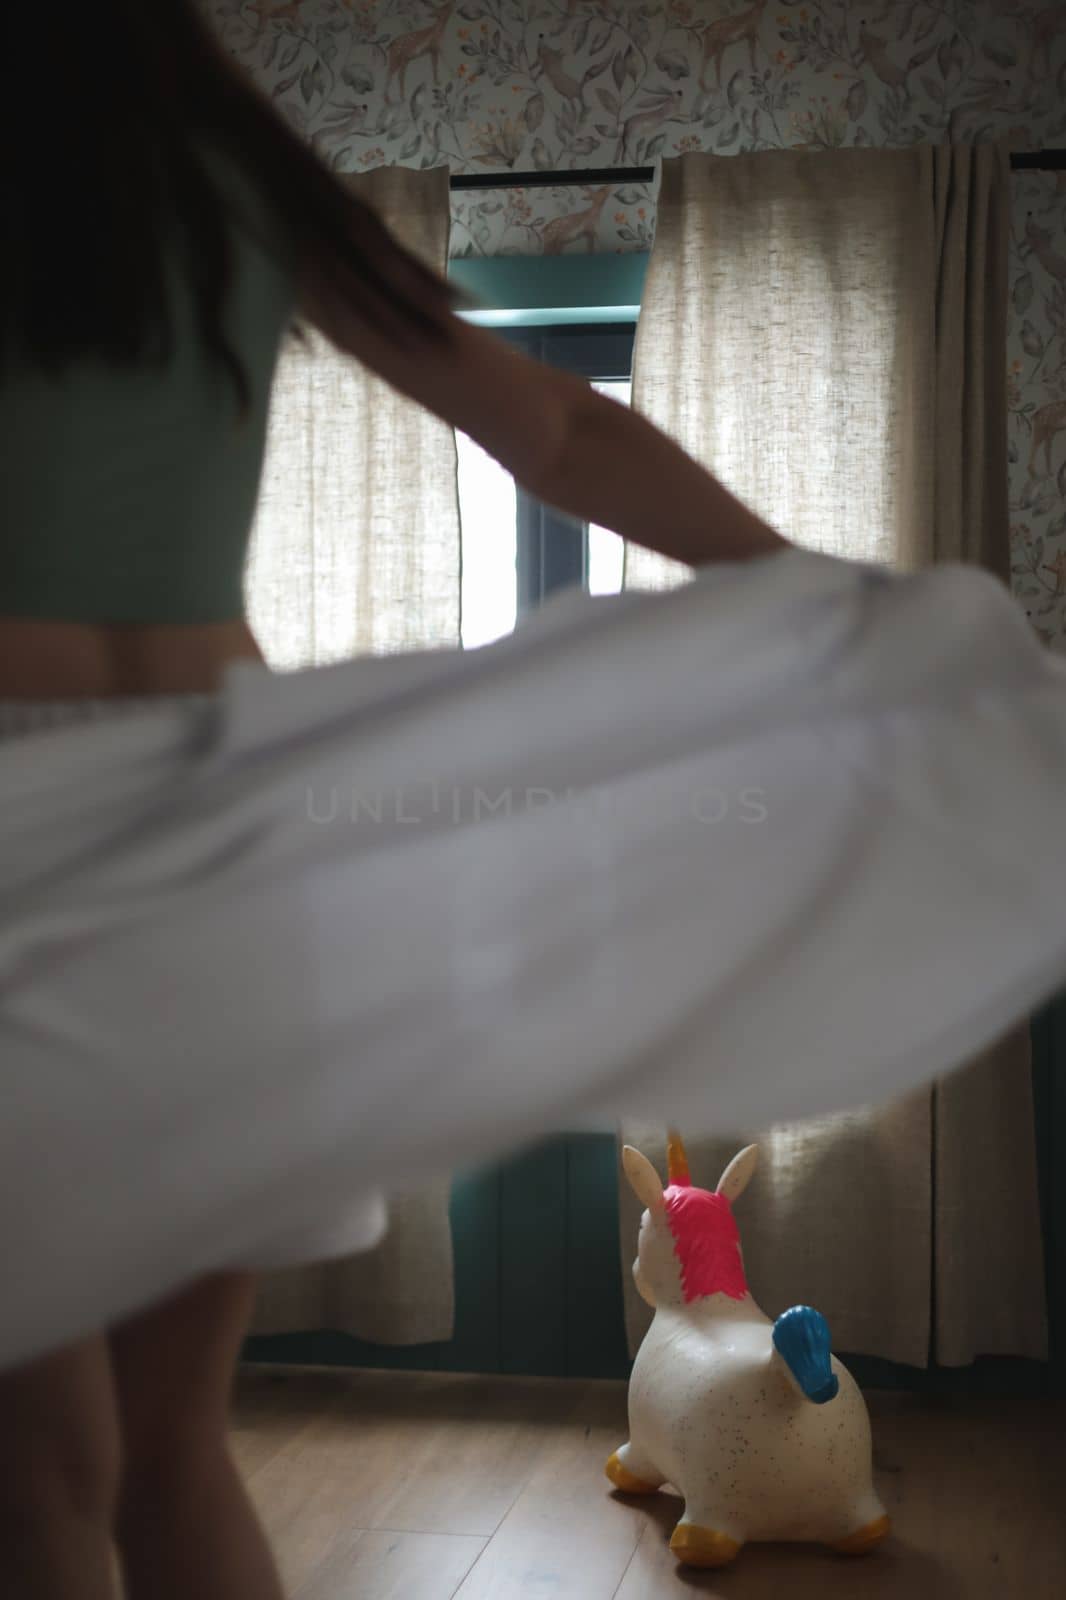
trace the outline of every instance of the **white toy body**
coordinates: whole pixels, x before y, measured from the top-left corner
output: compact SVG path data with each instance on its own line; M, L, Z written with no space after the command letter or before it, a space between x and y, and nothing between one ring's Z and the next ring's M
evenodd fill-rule
M748 1292L730 1206L754 1170L756 1150L750 1147L734 1160L714 1195L690 1188L679 1142L674 1140L670 1160L683 1171L682 1183L664 1191L653 1168L638 1152L626 1150L626 1172L648 1209L643 1219L636 1280L643 1297L656 1308L655 1318L636 1358L629 1389L630 1440L609 1461L606 1473L623 1492L649 1494L668 1482L682 1494L686 1507L671 1544L681 1562L716 1567L733 1559L746 1541L817 1541L847 1553L862 1553L888 1533L888 1518L873 1486L871 1433L865 1401L846 1368L829 1354L825 1321L808 1308L795 1308L773 1324ZM669 1223L670 1198L690 1204L687 1224ZM708 1223L722 1234L709 1242L697 1234ZM716 1292L699 1292L720 1279L726 1287Z

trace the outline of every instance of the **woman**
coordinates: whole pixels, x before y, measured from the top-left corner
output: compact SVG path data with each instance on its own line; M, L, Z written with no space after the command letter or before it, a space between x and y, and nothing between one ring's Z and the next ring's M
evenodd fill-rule
M977 572L901 579L797 551L639 416L519 356L454 316L455 296L345 193L228 63L187 0L20 7L7 34L16 71L3 96L5 208L0 482L0 887L18 886L37 770L105 776L122 747L155 758L152 727L123 747L116 729L196 722L241 672L262 659L242 614L242 574L278 343L293 317L479 442L543 499L693 566L725 560L725 575L676 595L585 610L565 638L540 620L479 659L416 662L416 732L399 741L408 759L437 739L437 713L510 778L528 750L580 763L590 792L626 740L634 794L648 772L705 751L734 773L772 774L787 804L762 834L758 859L739 875L732 856L755 847L741 828L715 850L659 814L615 831L541 833L536 872L492 828L450 834L434 906L423 851L390 854L377 837L360 889L399 944L429 942L419 1016L373 944L381 992L323 929L331 896L342 936L353 912L320 860L294 902L310 929L293 1020L286 995L258 990L254 890L309 827L263 830L261 765L235 792L252 864L233 901L196 827L207 788L176 786L164 856L199 871L218 963L185 930L169 947L165 913L151 925L151 959L175 958L154 994L161 1007L192 997L237 1017L246 1068L255 1027L273 1062L242 1088L230 1060L199 1064L199 1099L181 1100L181 1052L126 1001L137 975L137 929L111 947L90 935L51 988L9 990L0 1005L0 1590L21 1600L99 1600L110 1593L116 1543L129 1600L280 1594L276 1569L225 1448L233 1368L252 1309L255 1265L227 1244L241 1233L212 1190L192 1225L165 1196L182 1194L180 1165L199 1139L228 1182L227 1128L261 1160L241 1204L274 1221L283 1164L291 1189L302 1197L317 1181L325 1147L306 1139L294 1187L285 1119L319 1132L342 1098L321 1195L339 1207L357 1118L368 1172L389 1180L408 1124L422 1118L416 1163L440 1133L444 1169L475 1147L485 1153L622 1098L654 1115L656 1074L671 1054L671 1093L713 1118L704 1042L713 1028L730 1115L904 1092L1004 1028L1058 982L1062 885L1024 840L1051 838L1065 769L1061 685L1000 586ZM171 1286L36 1360L51 1330L83 1324L110 1257L124 1256L111 1307L153 1278ZM152 1259L155 1235L130 1223L152 1209L182 1236L182 1259L229 1263L223 1272L164 1272ZM124 909L154 840L96 881L97 907ZM303 735L307 684L271 685L268 722ZM389 1013L379 1039L340 1015L353 987ZM159 1138L113 1161L119 1113ZM63 927L78 929L81 881L60 873ZM395 1027L409 1023L407 1059L429 1068L400 1088ZM21 931L9 900L0 923L0 976ZM346 668L325 683L346 703L369 680ZM309 1078L333 1027L340 1071ZM52 1191L67 1186L52 1237L40 1225ZM564 995L570 1031L541 1044ZM567 696L583 705L590 738L575 739ZM84 821L104 839L109 796ZM50 62L46 103L31 67ZM451 1029L444 1074L435 1030Z
M5 202L13 228L4 266L3 393L5 448L0 577L0 734L16 739L41 726L118 716L148 699L211 696L230 662L262 657L242 612L241 570L256 497L271 376L279 342L292 317L311 323L389 382L478 441L534 490L547 486L555 503L692 564L773 551L786 543L654 429L575 380L526 360L454 316L455 293L399 248L370 213L340 187L219 50L191 0L101 0L101 4L18 9L13 54L23 63L50 59L47 113L26 70L5 97ZM112 1593L112 1537L116 1538L128 1599L266 1600L282 1591L267 1547L225 1448L228 1390L255 1296L253 1274L237 1270L192 1283L164 1303L50 1356L0 1374L0 1591L27 1600L96 1600ZM668 473L676 484L678 514L667 529L659 524L658 485ZM563 441L578 428L581 446L563 456Z

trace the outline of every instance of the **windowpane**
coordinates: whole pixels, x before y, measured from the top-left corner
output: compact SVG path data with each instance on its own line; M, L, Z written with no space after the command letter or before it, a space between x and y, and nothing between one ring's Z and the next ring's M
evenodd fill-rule
M485 645L514 631L517 613L517 488L509 472L464 434L457 430L463 561L461 638L464 649ZM616 533L593 523L588 529L588 590L592 595L613 594L622 591L624 542ZM591 387L625 405L631 404L630 380L595 380Z
M595 524L590 524L588 539L588 590L591 595L613 594L622 591L624 540L614 532ZM596 381L591 385L596 391L626 405L631 401L631 380Z
M462 605L461 638L464 649L488 644L512 632L516 621L516 488L511 474L470 438L457 430L462 549Z

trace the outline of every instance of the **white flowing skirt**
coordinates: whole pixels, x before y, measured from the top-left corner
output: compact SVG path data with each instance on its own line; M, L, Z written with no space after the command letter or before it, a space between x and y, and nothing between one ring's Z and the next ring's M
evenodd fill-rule
M369 659L284 676L238 662L218 696L0 742L0 1366L14 1364L117 1319L205 1271L274 1258L279 1239L360 1214L370 1244L381 1226L376 1195L507 1151L555 1130L610 1126L623 1115L675 1121L693 1134L731 1131L895 1098L959 1064L1049 998L1066 974L1066 664L1043 649L1004 586L974 567L944 566L910 577L796 549L711 569L668 594L557 598L509 638L485 649Z

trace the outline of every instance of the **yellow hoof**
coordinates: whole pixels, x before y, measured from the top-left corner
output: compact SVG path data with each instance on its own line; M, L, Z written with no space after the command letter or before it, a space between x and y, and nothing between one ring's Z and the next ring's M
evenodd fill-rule
M891 1531L890 1518L884 1515L840 1541L833 1543L830 1547L840 1553L851 1555L860 1555L866 1553L884 1540Z
M715 1568L727 1565L735 1559L741 1548L741 1543L715 1530L679 1522L670 1541L670 1549L681 1564L704 1568Z
M622 1463L617 1452L610 1457L606 1465L605 1472L610 1481L623 1493L635 1495L645 1495L657 1492L658 1485L648 1483L629 1472Z

